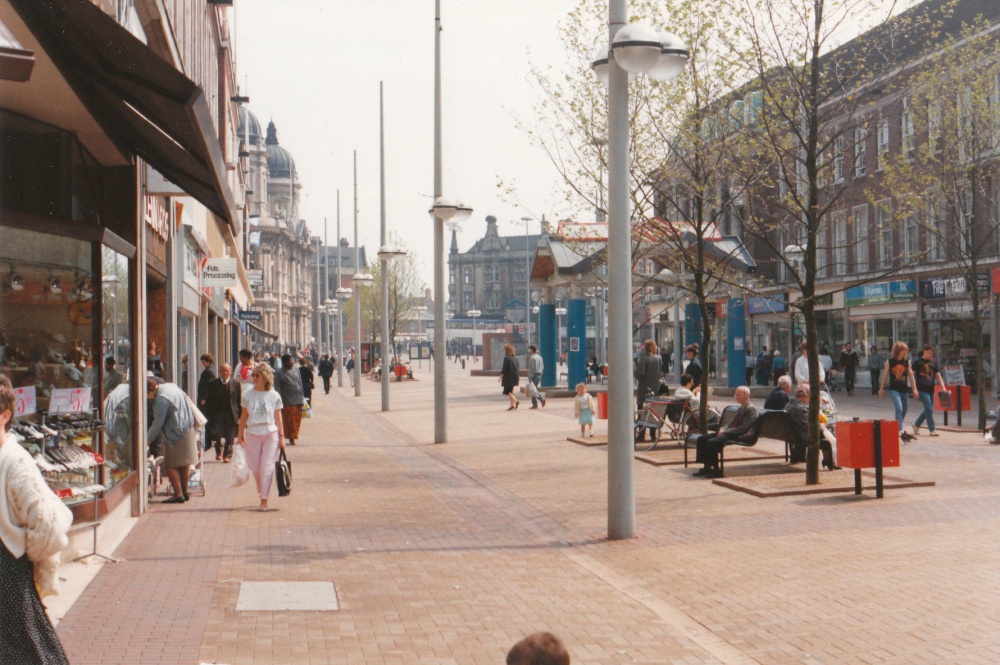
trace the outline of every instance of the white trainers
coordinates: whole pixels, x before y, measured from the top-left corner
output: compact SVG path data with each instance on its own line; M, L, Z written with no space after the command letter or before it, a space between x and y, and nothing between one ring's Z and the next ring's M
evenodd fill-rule
M914 436L919 436L920 434L920 427L916 425L911 425Z
M940 435L938 433L936 430L933 430L929 431L928 435L932 437L936 437Z

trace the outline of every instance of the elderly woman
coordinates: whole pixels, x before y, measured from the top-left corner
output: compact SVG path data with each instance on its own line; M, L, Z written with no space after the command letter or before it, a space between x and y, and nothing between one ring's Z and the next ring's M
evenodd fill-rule
M274 372L274 389L281 398L282 405L282 419L284 423L284 434L288 439L290 445L296 445L296 440L299 436L299 430L302 418L303 405L305 401L305 393L303 388L302 377L291 354L284 354L281 358L281 367Z
M9 381L0 377L0 484L0 615L2 622L0 633L0 660L6 663L43 663L47 665L64 665L68 660L40 599L39 590L46 594L57 593L59 554L68 543L67 533L72 521L72 513L47 486L30 454L18 442L11 431L16 398Z
M519 402L516 398L515 391L519 383L519 365L515 355L515 348L511 343L504 346L505 354L501 370L500 382L503 388L503 394L509 398L510 404L508 410L514 410L518 408Z
M172 497L163 502L169 504L184 503L190 499L187 491L190 474L190 466L198 463L197 436L195 428L195 419L186 395L180 387L171 383L159 383L152 377L147 377L147 399L153 400L153 422L147 432L147 441L154 442L162 437L162 448L167 475L174 493Z

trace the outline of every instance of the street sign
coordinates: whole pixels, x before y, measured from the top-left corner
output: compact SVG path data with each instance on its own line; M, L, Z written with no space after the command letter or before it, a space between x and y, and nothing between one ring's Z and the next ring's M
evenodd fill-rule
M263 284L263 273L262 269L247 269L246 272L249 284L252 286L259 286Z
M237 313L237 318L242 321L252 321L256 322L262 320L262 315L261 311L257 310L242 310Z

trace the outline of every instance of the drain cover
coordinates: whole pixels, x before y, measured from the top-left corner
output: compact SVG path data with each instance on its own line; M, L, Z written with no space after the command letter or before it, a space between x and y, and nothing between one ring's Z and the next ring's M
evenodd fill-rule
M242 582L236 606L236 611L335 611L339 610L335 586L332 582L246 582Z

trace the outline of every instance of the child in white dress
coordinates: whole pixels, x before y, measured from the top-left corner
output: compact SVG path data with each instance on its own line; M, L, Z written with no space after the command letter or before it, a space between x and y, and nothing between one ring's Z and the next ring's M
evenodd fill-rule
M596 405L594 398L586 392L586 387L584 383L579 383L576 387L576 397L574 401L575 414L580 425L580 432L582 437L585 433L585 429L589 427L589 436L593 437L593 428Z

